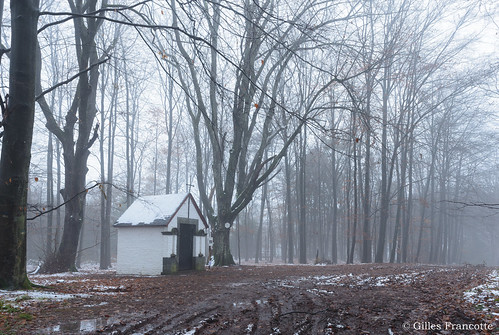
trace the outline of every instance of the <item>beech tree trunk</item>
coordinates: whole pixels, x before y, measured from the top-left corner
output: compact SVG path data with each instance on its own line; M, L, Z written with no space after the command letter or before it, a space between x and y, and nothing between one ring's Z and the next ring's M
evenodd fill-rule
M26 272L26 216L28 181L35 108L35 97L37 24L39 11L39 0L17 0L10 2L12 22L11 30L12 32L10 61L9 98L7 109L4 113L2 123L4 130L0 164L0 288L12 289L29 288L30 284Z
M215 260L215 264L234 265L235 263L232 255L230 249L229 239L230 233L230 228L220 227L214 231L213 238L214 243L213 246L213 252ZM224 226L224 223L219 225Z

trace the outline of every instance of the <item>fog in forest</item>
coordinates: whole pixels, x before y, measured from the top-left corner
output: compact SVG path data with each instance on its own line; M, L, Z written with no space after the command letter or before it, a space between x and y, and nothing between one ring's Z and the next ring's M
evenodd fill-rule
M65 1L41 1L36 111L29 177L27 255L30 265L46 262L52 266L47 272L67 269L72 260L63 260L62 253L72 254L77 267L86 262L100 263L104 269L116 262L117 229L112 225L139 196L192 192L211 228L209 237L217 264L248 263L406 263L499 265L499 143L498 10L493 1L278 1L206 2L158 1L90 1L91 8L71 8ZM10 12L6 3L2 20L2 48L7 48L10 35ZM8 93L9 57L1 55L2 98ZM70 15L79 11L89 15L85 18Z

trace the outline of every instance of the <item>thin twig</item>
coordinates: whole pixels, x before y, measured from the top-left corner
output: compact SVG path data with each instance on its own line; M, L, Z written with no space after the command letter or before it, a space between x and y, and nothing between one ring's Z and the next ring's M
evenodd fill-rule
M55 207L52 208L46 211L44 211L38 214L33 217L29 218L27 218L27 221L33 220L43 215L56 210L64 206L71 201L82 194L87 192L92 189L98 186L104 184L96 182L96 184L88 188L86 188L80 192L76 194L68 200Z

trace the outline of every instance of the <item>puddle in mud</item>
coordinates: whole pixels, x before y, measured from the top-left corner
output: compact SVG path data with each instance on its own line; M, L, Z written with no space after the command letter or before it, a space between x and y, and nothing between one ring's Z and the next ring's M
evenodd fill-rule
M111 318L98 318L96 319L92 319L61 323L57 325L43 329L37 334L55 334L59 333L63 334L68 333L80 333L84 334L90 332L94 332L103 329L105 326L110 325L115 321Z

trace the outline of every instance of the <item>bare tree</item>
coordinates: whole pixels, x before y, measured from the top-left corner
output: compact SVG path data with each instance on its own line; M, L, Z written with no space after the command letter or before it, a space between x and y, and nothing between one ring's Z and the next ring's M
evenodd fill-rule
M201 118L208 132L213 160L212 170L215 187L215 207L209 199L202 168L201 144L196 142L198 160L197 179L202 201L206 209L213 230L215 263L219 265L234 264L229 246L229 230L239 212L250 202L255 190L270 177L284 156L290 144L300 132L305 121L315 112L316 102L328 86L337 79L334 75L315 88L304 107L299 113L295 113L293 108L284 108L289 116L296 116L301 120L295 128L290 130L288 139L280 144L280 148L267 162L263 159L265 148L277 139L276 135L282 130L274 122L277 109L283 107L278 104L280 83L288 73L290 63L303 61L297 52L302 48L309 48L315 39L320 40L328 24L346 17L316 22L312 26L307 23L326 12L326 8L315 2L307 2L286 20L279 19L277 9L279 4L271 1L257 2L245 1L239 11L231 6L222 5L218 1L189 4L178 9L175 1L171 1L176 44L183 62L178 59L176 64L182 86L188 97L188 104L195 131L195 142L198 137ZM188 18L196 16L206 25L207 35L187 42L182 38L179 20L180 16ZM229 32L221 30L221 22L233 17L240 23L240 32L229 37L224 35ZM235 50L222 51L227 38L238 39L241 46L240 53ZM223 78L223 71L229 71L235 80L229 82L233 89L229 89ZM206 88L200 79L202 75L208 79ZM216 97L226 97L222 105ZM209 97L202 92L205 88L209 93ZM250 146L256 149L250 151Z
M97 65L107 59L107 54L98 55L95 39L98 29L102 25L104 13L84 18L85 13L95 13L97 9L97 0L90 0L84 4L81 0L69 0L69 5L74 16L75 45L79 71L77 88L70 108L66 116L66 123L62 128L56 120L52 111L42 95L41 82L38 83L39 104L47 120L47 127L61 142L64 153L65 183L61 193L66 204L65 210L64 229L60 245L54 258L44 263L44 271L55 272L71 270L75 270L75 261L80 233L84 218L85 201L86 193L82 192L86 187L87 162L91 147L97 138L98 132L98 125L93 125L96 113L96 96L99 73ZM41 70L41 60L39 56L38 61ZM101 5L106 6L106 1ZM74 140L76 134L77 140Z

